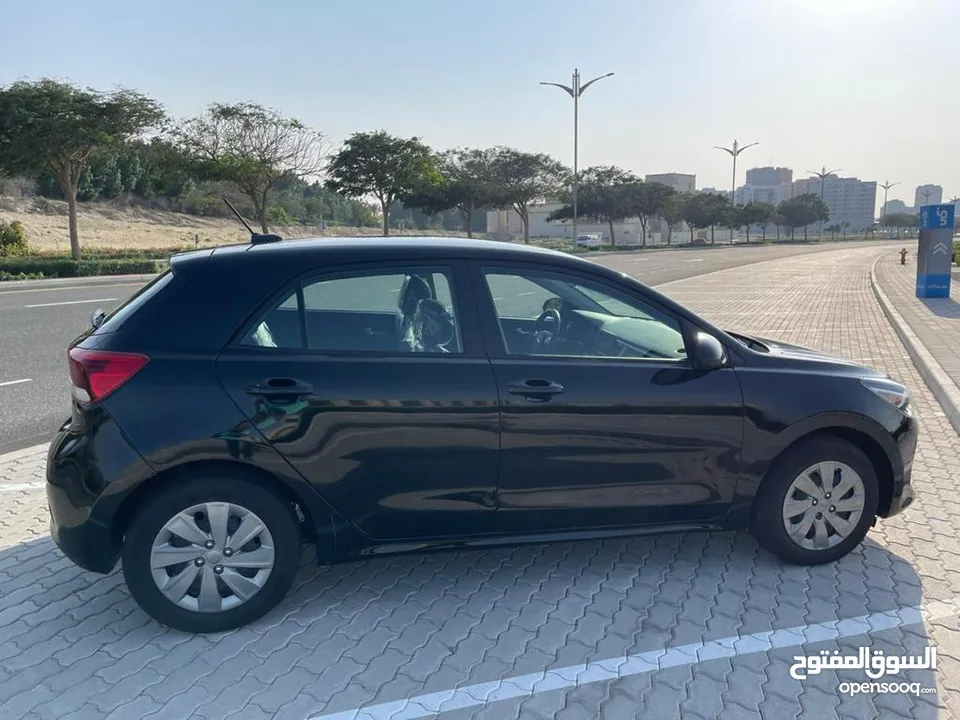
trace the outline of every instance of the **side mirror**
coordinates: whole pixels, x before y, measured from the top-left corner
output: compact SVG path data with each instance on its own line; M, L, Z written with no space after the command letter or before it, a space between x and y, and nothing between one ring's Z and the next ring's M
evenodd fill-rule
M724 346L712 335L702 332L697 332L695 342L695 365L698 369L707 370L714 370L722 368L726 365L727 358Z
M90 322L92 328L94 329L98 328L105 318L107 313L101 308L97 308L91 313Z

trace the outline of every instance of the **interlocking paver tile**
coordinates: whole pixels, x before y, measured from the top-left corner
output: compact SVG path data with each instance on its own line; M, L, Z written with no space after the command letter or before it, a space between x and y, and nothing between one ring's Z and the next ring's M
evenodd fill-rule
M4 492L0 512L0 718L160 718L304 718L409 698L429 718L441 705L422 695L440 691L456 709L439 717L503 718L752 717L960 717L960 622L950 609L937 619L892 630L864 623L862 633L832 640L830 622L943 601L949 605L960 593L960 504L954 481L960 474L960 440L917 373L874 299L868 277L872 260L890 249L848 246L840 250L794 257L672 283L662 290L723 327L807 345L874 365L911 386L922 433L913 476L919 499L905 514L875 526L862 547L832 567L786 568L761 550L747 533L680 534L392 558L317 569L307 556L288 600L262 620L236 632L197 638L159 628L134 606L118 572L104 578L78 570L62 557L49 540L44 492L29 488ZM836 688L847 675L826 671L800 684L788 674L793 655L829 648L852 653L862 644L915 655L932 642L941 649L937 672L912 671L910 677L939 690L936 695L841 695ZM42 480L45 453L37 451L0 461L0 485ZM484 707L474 703L511 688L510 678L560 668L539 686L557 689L501 700ZM793 637L815 639L804 647L779 647L787 628L824 623ZM711 659L709 642L739 637L733 647L747 654ZM580 664L604 660L598 681L575 687ZM669 666L657 671L656 664L626 656L658 650ZM662 647L689 644L693 648L663 656ZM953 347L960 348L960 330L951 330Z

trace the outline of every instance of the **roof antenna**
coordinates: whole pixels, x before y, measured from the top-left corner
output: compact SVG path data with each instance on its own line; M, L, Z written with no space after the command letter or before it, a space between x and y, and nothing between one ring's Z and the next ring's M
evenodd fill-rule
M251 243L255 245L259 244L277 242L283 239L280 235L274 234L264 234L256 233L253 229L242 216L232 203L226 197L222 197L224 201L233 213L243 225L251 233Z

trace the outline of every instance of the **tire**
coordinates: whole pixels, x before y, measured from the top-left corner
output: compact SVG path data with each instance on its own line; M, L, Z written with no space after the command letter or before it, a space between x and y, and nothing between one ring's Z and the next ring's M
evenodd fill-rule
M211 476L195 477L178 482L149 499L136 513L125 536L122 557L123 572L130 592L142 609L159 623L178 630L193 633L215 633L237 628L260 618L280 602L289 589L298 570L301 553L300 525L293 507L272 492L247 480L220 473ZM230 548L231 540L239 542L252 532L257 533L237 549ZM228 541L209 547L215 535ZM161 590L161 582L173 597L183 596L176 602ZM206 545L197 529L207 537ZM192 542L177 533L191 536ZM202 612L201 600L207 606Z
M879 500L879 483L872 463L859 448L838 438L820 436L803 442L787 451L762 480L754 505L751 529L759 544L785 562L802 565L815 565L834 562L847 554L861 543L875 519ZM825 475L834 470L835 491L827 494L826 485L816 483L821 471L814 472L801 481L801 476L822 463L833 463L822 467ZM855 508L858 504L862 505L859 516L854 512L840 512L837 508ZM796 480L812 491L808 494L794 485ZM853 490L845 491L848 483L853 485ZM808 521L813 523L805 532L805 525ZM788 523L793 530L793 534L787 530ZM836 490L844 490L842 495L837 495ZM819 533L821 524L826 529ZM806 480L814 482L812 488Z

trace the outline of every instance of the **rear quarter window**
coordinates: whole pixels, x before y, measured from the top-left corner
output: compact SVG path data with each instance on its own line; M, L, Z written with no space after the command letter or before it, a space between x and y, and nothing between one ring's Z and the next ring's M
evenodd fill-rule
M109 313L100 325L92 334L100 334L118 331L122 326L126 322L145 306L173 281L174 275L172 269L167 269L142 288L126 301Z

